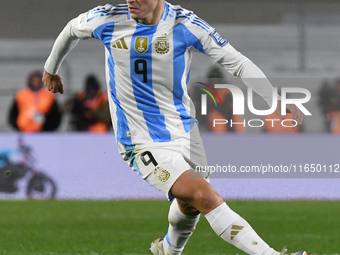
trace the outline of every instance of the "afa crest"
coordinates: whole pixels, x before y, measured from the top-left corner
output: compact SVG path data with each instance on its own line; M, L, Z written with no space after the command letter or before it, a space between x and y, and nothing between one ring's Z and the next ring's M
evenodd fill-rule
M146 52L148 49L148 37L136 37L135 44L135 49L138 53L142 54Z
M170 177L170 173L167 171L159 167L157 167L156 169L155 167L154 173L158 179L162 182L166 182Z
M155 49L157 53L161 54L165 54L169 52L169 47L168 38L166 37L158 37L155 44Z

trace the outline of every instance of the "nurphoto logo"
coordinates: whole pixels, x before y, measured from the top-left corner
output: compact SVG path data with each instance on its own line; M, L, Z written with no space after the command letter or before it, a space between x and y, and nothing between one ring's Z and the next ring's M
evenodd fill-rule
M207 93L201 95L201 115L207 115L207 110L208 106L207 101L207 94L211 97L216 107L218 105L213 94L215 94L219 102L222 107L229 107L224 105L218 93L215 89L228 89L233 97L232 104L232 111L233 115L245 115L245 97L241 89L235 85L227 84L215 84L214 88L208 84L198 83L210 89L214 93L212 94L207 88L198 88ZM303 104L309 102L311 98L311 94L310 91L304 88L290 87L283 87L281 90L281 96L280 100L281 104L281 115L286 116L286 107L288 104L292 104L299 108L304 115L308 116L312 115ZM242 125L246 127L247 123L249 127L262 127L266 121L270 121L272 126L279 121L283 127L294 127L298 125L297 121L293 119L265 119L267 120L257 119L243 120L243 122L233 122L233 120L221 119L213 119L213 128L217 125L224 125L230 122L230 125ZM247 105L250 112L255 115L260 116L265 116L274 113L278 105L278 89L273 86L272 93L272 104L270 108L265 110L259 110L254 107L253 98L253 90L248 87L247 94ZM287 94L297 94L304 96L301 98L287 98Z

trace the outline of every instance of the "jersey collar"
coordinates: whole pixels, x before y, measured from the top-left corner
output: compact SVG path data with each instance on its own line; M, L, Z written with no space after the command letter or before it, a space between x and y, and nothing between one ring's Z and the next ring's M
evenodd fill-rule
M161 20L165 21L169 13L169 5L165 0L165 5L164 10L162 15ZM131 20L130 12L128 11L127 16L129 21L130 20Z

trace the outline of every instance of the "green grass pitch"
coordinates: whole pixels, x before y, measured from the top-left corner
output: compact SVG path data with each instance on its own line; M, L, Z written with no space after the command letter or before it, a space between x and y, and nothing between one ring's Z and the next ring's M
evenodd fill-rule
M170 203L165 201L0 201L0 255L35 255L46 254L57 255L61 254L76 255L105 255L124 255L150 254L148 250L151 241L166 234L167 228L167 214ZM280 250L286 245L291 253L305 248L310 254L340 254L340 202L310 201L284 201L280 202L248 201L232 201L227 203L230 207L244 217L253 227L261 237L275 249ZM204 255L245 254L221 239L211 230L205 218L201 216L201 219L194 234L188 243L183 254Z

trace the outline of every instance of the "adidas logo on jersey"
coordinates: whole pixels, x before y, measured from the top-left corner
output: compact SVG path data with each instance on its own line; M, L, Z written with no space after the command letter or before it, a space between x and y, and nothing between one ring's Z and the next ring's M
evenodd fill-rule
M113 48L120 49L128 50L128 47L127 46L124 38L121 39L112 45Z

